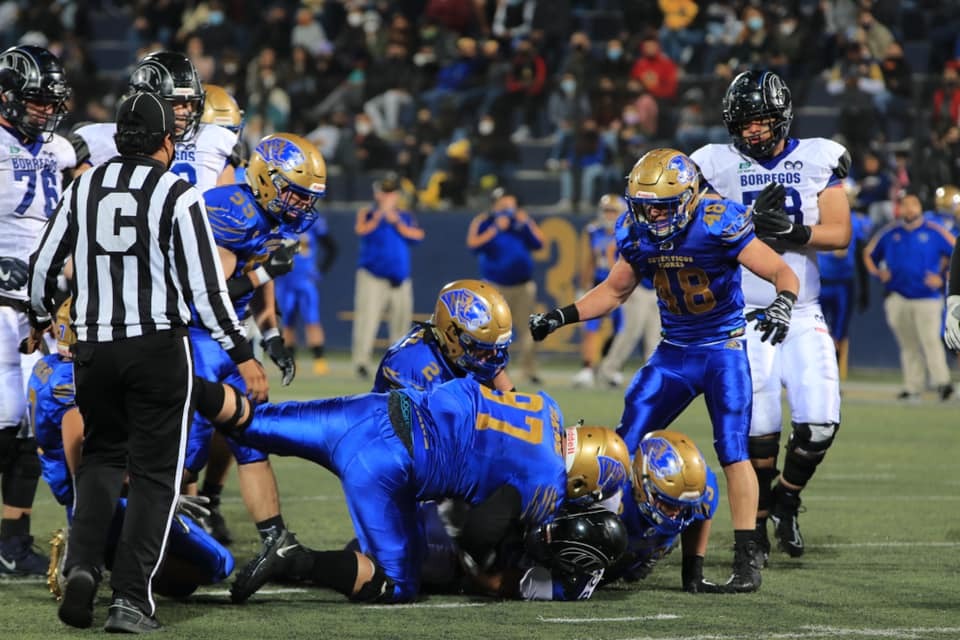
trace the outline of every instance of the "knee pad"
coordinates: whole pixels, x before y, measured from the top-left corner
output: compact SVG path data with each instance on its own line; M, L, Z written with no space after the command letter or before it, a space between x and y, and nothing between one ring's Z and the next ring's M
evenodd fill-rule
M779 433L763 436L748 437L748 454L752 460L763 460L772 458L775 465L779 450Z
M793 430L786 446L786 454L783 475L783 479L789 483L801 487L805 486L814 473L816 468L821 462L832 443L839 428L839 423L793 423Z
M370 580L364 584L358 592L350 597L352 601L364 603L389 603L395 601L394 587L394 583L384 572L380 566L374 563L374 574Z

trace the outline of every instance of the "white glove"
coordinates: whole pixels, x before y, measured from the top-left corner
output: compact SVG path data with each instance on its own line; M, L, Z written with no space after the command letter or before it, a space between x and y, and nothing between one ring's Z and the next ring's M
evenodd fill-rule
M944 340L948 348L956 351L960 351L960 295L953 295L946 297L947 313L944 334Z

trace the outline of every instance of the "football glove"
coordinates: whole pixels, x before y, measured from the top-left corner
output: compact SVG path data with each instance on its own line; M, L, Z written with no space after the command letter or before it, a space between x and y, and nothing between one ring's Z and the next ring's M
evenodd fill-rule
M534 340L538 342L543 340L551 333L565 324L574 323L579 321L579 314L574 303L563 308L556 308L544 314L532 314L529 318L529 326L531 334Z
M755 330L762 332L761 341L769 341L771 345L776 345L784 340L788 332L792 313L792 309L796 299L795 295L787 291L781 291L771 304L765 308L753 310L746 314L746 321L751 322L756 321Z
M27 285L29 268L27 263L17 258L11 257L0 257L0 290L9 291L14 291L22 288Z
M960 295L952 295L947 297L947 314L944 333L944 339L947 347L955 351L960 351Z
M179 515L184 515L189 517L195 521L199 522L204 518L209 516L211 512L209 508L210 499L206 496L198 495L179 495L178 500L176 513Z
M785 188L780 183L771 183L761 191L753 207L753 219L756 235L762 240L769 243L786 242L796 245L804 245L809 242L811 235L811 229L805 225L795 224L785 210Z
M291 383L295 376L296 370L296 365L295 360L291 352L284 345L283 340L279 335L275 335L261 342L261 346L280 370L282 374L282 385L287 386Z
M271 253L268 259L262 266L272 280L291 271L293 267L294 258L297 254L299 250L299 242L285 242L278 248Z

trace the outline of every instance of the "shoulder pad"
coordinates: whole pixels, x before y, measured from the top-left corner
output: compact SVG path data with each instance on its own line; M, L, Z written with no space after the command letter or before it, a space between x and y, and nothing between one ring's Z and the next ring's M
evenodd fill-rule
M837 161L837 165L833 170L834 175L841 180L848 176L851 164L851 157L848 150L845 149Z
M89 162L90 156L89 148L86 142L81 136L76 133L74 129L67 133L65 137L72 147L76 156L76 167Z
M737 241L753 229L753 224L749 209L742 204L707 194L701 200L699 207L704 223L709 235L717 237L727 242ZM707 205L712 209L706 210Z
M203 195L208 218L218 245L229 247L234 243L242 241L253 227L259 215L255 209L256 205L246 191L239 185L226 185L208 190ZM253 207L253 215L247 215ZM239 193L243 199L236 197Z

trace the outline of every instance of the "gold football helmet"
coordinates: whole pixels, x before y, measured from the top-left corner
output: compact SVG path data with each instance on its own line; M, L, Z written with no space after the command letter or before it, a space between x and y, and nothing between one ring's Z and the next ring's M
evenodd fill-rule
M488 283L471 279L463 279L448 283L440 290L432 320L442 350L447 360L464 370L473 373L481 381L488 382L507 366L509 359L508 347L512 341L512 314L506 301L498 290Z
M243 112L239 107L234 98L224 89L218 85L204 84L204 90L206 95L201 123L218 125L239 134L242 129L243 121Z
M567 475L567 500L574 502L586 502L605 499L613 495L626 484L630 467L630 457L626 444L616 432L605 427L577 425L566 429L565 438L565 459Z
M638 160L628 175L625 198L636 223L647 231L657 244L669 240L681 231L689 222L702 195L699 170L693 161L683 153L673 149L661 148L648 152Z
M597 217L598 223L612 230L614 227L618 218L627 208L626 202L620 195L613 193L609 193L602 196L599 201L598 206Z
M953 185L944 185L937 188L935 192L935 211L942 213L948 213L955 216L960 216L960 189Z
M701 503L706 487L706 464L700 451L688 437L676 431L657 430L648 434L642 439L633 461L632 474L633 494L640 513L657 532L666 535L675 535L684 529L693 519L695 510Z
M71 316L71 311L72 297L68 297L59 307L55 318L55 328L58 354L62 357L72 359L72 354L70 348L77 340L76 335L72 327Z
M318 216L315 207L318 199L325 196L327 174L325 161L321 153L312 143L297 135L289 133L277 133L263 138L251 154L245 177L246 181L261 207L289 232L301 233L311 226Z

